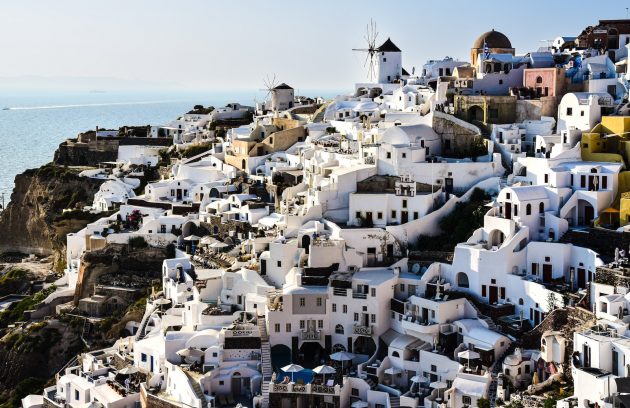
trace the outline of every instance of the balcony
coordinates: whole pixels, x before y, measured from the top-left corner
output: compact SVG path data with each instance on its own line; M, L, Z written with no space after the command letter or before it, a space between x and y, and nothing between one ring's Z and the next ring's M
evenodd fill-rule
M340 396L340 385L335 385L331 386L320 384L311 384L281 383L272 383L270 385L270 392L275 393L289 393L312 394L331 395Z
M321 338L321 332L319 331L303 331L300 333L300 337L302 341L319 341Z
M367 293L355 292L353 292L352 297L355 299L367 299Z
M371 336L373 332L373 328L372 326L354 325L353 328L353 334L357 335L366 336Z

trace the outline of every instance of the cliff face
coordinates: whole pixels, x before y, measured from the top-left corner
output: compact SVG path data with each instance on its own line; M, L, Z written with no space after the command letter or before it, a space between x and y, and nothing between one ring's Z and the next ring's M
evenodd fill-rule
M63 210L69 208L80 208L92 201L93 196L102 181L79 177L75 171L52 165L47 165L37 169L31 169L15 177L15 185L9 205L0 215L0 252L10 252L33 253L43 255L55 255L56 261L64 260L65 242L65 235L70 232L76 232L94 219L94 215L72 212L62 215Z

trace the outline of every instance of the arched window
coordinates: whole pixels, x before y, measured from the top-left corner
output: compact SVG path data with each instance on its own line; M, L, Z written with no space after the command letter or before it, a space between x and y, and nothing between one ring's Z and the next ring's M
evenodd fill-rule
M337 343L332 348L333 353L339 352L346 351L346 347L341 344Z
M545 209L544 204L544 202L540 202L539 207L539 213L544 213Z
M543 80L541 76L537 76L536 81L537 84L542 84Z
M335 333L340 334L344 334L344 329L343 325L339 324L335 326Z
M469 288L469 280L467 274L463 272L459 272L457 275L457 281L458 287L463 288Z
M529 202L526 206L526 215L531 215L531 205Z
M397 357L399 358L400 356L398 352L399 351L393 351L392 353L392 357Z
M519 305L522 305L520 306L524 305L524 301L523 298L519 298Z

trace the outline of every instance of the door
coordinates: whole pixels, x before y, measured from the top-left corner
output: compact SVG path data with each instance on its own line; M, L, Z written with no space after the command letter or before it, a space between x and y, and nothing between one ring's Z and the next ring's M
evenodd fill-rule
M404 224L408 222L408 212L406 211L401 211L401 224Z
M177 200L181 200L182 198L182 189L177 189L176 192L176 196Z
M261 275L266 275L266 260L264 259L262 260L261 261L261 267L260 271Z
M586 286L586 273L585 269L581 268L578 268L577 273L577 284L578 288L585 288Z
M511 219L512 210L511 203L505 203L505 207L504 211L505 213L505 218L507 219Z
M550 264L543 264L543 283L550 283L552 279L552 265Z
M585 225L590 225L591 223L594 218L594 210L592 206L590 205L586 205L584 208L584 217Z
M154 370L154 358L152 354L150 357L150 372L153 372Z
M387 257L389 258L393 258L393 244L388 244L387 247Z
M498 287L496 286L490 286L489 289L489 302L490 304L494 304L497 303L498 299Z
M535 310L534 313L534 326L537 326L540 322L540 312L537 310Z
M236 376L232 378L232 394L235 395L241 395L241 377L236 377Z

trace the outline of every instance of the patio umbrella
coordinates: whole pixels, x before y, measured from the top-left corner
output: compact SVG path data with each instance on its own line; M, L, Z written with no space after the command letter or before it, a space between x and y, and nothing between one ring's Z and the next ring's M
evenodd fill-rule
M170 304L171 302L171 300L170 299L162 298L158 298L153 301L154 304L161 305Z
M294 382L294 373L297 372L304 370L305 369L301 366L296 364L290 364L288 365L283 367L280 369L284 372L290 372L292 377L292 382Z
M467 360L467 366L469 367L470 360L478 359L480 358L480 354L474 351L468 350L464 350L466 351L459 352L458 355L459 358Z
M325 365L321 365L313 369L314 373L323 375L325 382L325 378L326 374L332 374L336 373L336 370L332 367Z
M198 241L202 238L196 235L192 234L184 238L184 240L191 241Z
M135 366L128 366L118 371L119 374L125 375L129 375L134 374L139 372L139 369Z
M438 397L439 395L439 390L447 387L448 386L446 382L440 381L435 381L437 382L433 382L429 385L431 388L438 389Z
M201 350L197 349L193 347L190 347L183 349L180 350L175 353L182 357L187 358L196 359L201 357L205 355L205 352Z
M200 241L200 244L205 245L210 245L215 242L216 242L216 239L212 237L206 236L207 237L203 237Z
M351 361L355 356L354 354L344 351L334 353L329 356L332 360L341 362L342 368L343 371L343 362L346 361Z
M410 378L411 382L418 383L424 382L425 380L425 378L417 375Z
M229 246L229 245L222 242L217 241L210 245L210 247L217 249L219 249L224 248Z
M352 408L365 408L369 407L369 404L367 402L360 400L353 402L351 405Z
M384 372L386 374L391 375L392 378L391 379L393 385L395 385L395 380L394 376L401 373L402 371L401 369L394 367L389 367L391 368L387 368Z

